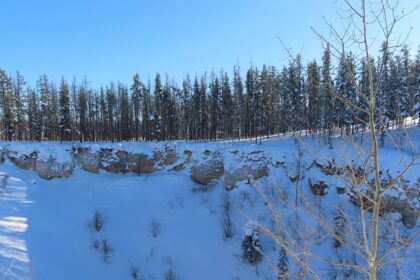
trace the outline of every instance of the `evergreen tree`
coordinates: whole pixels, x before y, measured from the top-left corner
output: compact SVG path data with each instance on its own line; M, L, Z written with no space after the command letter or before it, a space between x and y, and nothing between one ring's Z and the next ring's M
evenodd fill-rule
M130 88L132 95L131 99L132 101L133 107L134 129L134 136L136 140L140 140L140 133L141 127L140 123L141 119L141 115L142 107L141 109L142 97L143 99L142 93L144 86L140 79L139 75L135 74L133 78L133 83L131 87Z
M247 233L246 234L242 242L242 250L243 258L251 264L256 264L261 260L262 256L261 251L261 247L259 239L258 231L254 229Z
M349 128L354 122L353 108L345 102L350 102L357 105L356 96L355 77L356 77L354 60L352 54L348 55L344 54L340 59L335 85L337 94L340 98L339 99L336 108L335 115L342 132L345 126L347 133Z
M39 110L39 106L36 93L34 90L29 89L28 92L28 102L27 111L28 121L29 135L30 139L34 139L40 141L42 140L42 125L41 123Z
M14 100L16 112L15 111L17 125L16 126L17 134L17 138L18 140L22 140L24 139L25 129L25 98L26 100L25 92L25 88L26 82L24 78L20 73L21 72L17 71L16 76L16 77L13 88L14 90Z
M182 96L181 107L182 121L182 125L181 125L183 133L182 134L182 138L186 140L192 140L193 138L193 120L195 115L192 114L193 105L192 98L192 87L190 78L188 73L186 77L183 81L182 86Z
M206 79L205 75L201 78L199 91L200 107L200 112L199 112L201 124L200 122L200 138L201 140L205 140L209 139L209 117L207 99L207 90Z
M235 136L238 138L245 137L244 133L245 129L245 118L244 101L243 84L240 72L239 66L234 66L233 88L234 118L233 118L235 130Z
M332 247L336 250L341 247L341 242L340 240L344 239L345 230L346 224L346 220L344 216L342 206L338 205L334 215L333 228L334 234L339 238L334 238L333 242Z
M15 132L15 122L14 109L13 94L12 81L4 71L0 69L0 104L2 111L2 117L3 127L1 133L2 134L6 135L6 140L10 141L14 138Z
M218 138L218 132L220 125L220 103L221 89L219 80L217 77L212 81L210 91L210 125L211 123L210 130L210 140L214 140Z
M234 122L234 108L232 94L228 74L224 73L222 80L222 88L221 93L222 91L220 115L221 121L221 130L225 135L223 136L231 138L233 136Z
M336 98L333 92L333 82L331 76L331 67L332 69L331 60L331 53L329 45L327 45L322 58L322 66L321 89L320 93L322 101L322 120L323 128L328 130L328 141L331 148L332 142L331 137L334 126L334 122L335 114L334 116L335 108L335 103Z
M111 83L109 87L106 91L107 91L107 118L106 118L108 123L107 127L108 129L107 136L108 140L112 140L114 142L116 139L116 129L115 114L117 101L115 93L115 87L113 83Z
M70 133L72 128L70 110L70 96L69 87L66 81L62 78L60 87L59 92L60 98L60 109L59 122L60 130L61 138L60 136L61 141L67 141L71 140L71 135Z
M320 94L320 75L319 68L315 60L314 62L309 63L308 68L307 80L306 87L306 91L308 95L308 114L307 118L310 130L314 132L319 131L322 127L322 116L321 105L322 107L321 101L322 102Z
M281 248L280 247L279 258L277 266L277 280L288 280L288 265L289 263L287 253L283 246Z

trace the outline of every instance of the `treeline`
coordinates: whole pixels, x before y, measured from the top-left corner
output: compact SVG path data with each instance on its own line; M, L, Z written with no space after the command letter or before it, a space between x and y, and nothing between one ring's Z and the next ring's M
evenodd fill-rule
M78 84L74 79L71 83L63 79L57 84L49 80L46 73L39 77L35 88L28 86L23 76L18 72L13 78L0 68L0 138L8 140L114 141L131 140L208 140L242 138L259 138L271 135L294 131L306 130L310 133L329 132L340 129L343 134L362 128L367 116L362 112L356 111L343 100L349 100L361 108L368 108L362 93L368 92L367 60L358 61L351 53L343 55L333 66L330 49L326 47L320 63L313 61L304 66L300 55L281 68L265 65L260 69L250 66L243 77L239 67L235 65L232 76L225 72L191 77L187 74L180 85L166 76L156 75L154 80L145 82L136 73L130 86L119 83L93 89L86 80ZM414 117L419 114L420 72L420 48L415 59L411 59L408 47L392 53L382 53L378 59L371 58L371 63L376 66L374 76L377 92L376 96L378 123L384 130L391 125L400 124L408 117Z

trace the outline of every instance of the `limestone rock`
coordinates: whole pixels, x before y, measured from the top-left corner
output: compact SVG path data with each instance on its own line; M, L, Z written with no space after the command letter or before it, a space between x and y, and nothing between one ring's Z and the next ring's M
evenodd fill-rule
M72 175L73 169L71 163L61 163L57 161L57 159L51 157L47 159L40 158L42 159L35 159L34 171L38 174L38 176L44 179L60 178L64 177L66 178Z
M211 160L210 160L205 163L198 165L192 167L191 170L190 176L193 181L203 185L208 185L211 181L215 179L219 179L224 173L224 164L222 160L218 159L213 159Z
M323 196L327 194L329 192L327 191L328 187L327 184L322 180L319 181L315 183L312 182L311 179L308 179L308 183L311 190L313 194L319 196Z
M103 169L111 173L126 173L127 171L127 152L125 151L119 150L115 151L115 152L111 149L102 148L100 151L101 159L101 169Z
M140 153L128 153L126 157L127 163L127 167L129 171L135 173L140 174L144 173L147 174L151 173L155 171L155 160L153 157L149 157L148 155Z
M24 154L21 154L15 151L7 150L5 151L6 155L9 160L18 167L26 170L33 169L35 165L35 159L37 155L36 152L34 152L28 155Z
M75 151L74 155L77 162L84 170L90 172L94 173L98 173L100 168L101 163L101 159L99 151L95 151L89 148L82 148L80 147L75 149Z

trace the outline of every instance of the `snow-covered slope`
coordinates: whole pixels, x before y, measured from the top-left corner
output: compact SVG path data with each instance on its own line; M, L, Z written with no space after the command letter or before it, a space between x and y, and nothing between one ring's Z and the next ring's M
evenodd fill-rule
M334 212L339 204L348 210L347 214L357 221L357 209L349 200L347 195L338 193L335 187L343 187L344 183L333 176L324 175L313 161L325 164L333 158L338 165L358 161L357 151L339 139L334 139L333 150L323 144L324 138L286 138L278 137L256 145L253 141L205 143L178 142L166 144L177 151L179 157L175 163L161 166L149 174L130 172L122 174L113 174L101 169L95 174L83 170L75 161L72 155L75 147L89 147L93 150L104 148L142 153L152 155L153 151L165 149L163 143L127 143L117 144L1 143L2 151L6 148L24 154L30 154L35 150L46 159L54 158L61 162L73 162L74 170L68 178L41 179L34 171L17 168L8 158L0 167L0 182L4 181L6 187L0 197L0 278L5 279L136 279L169 279L171 272L179 279L275 279L279 247L270 237L260 235L263 258L257 265L251 265L242 258L241 244L245 232L251 221L273 226L265 195L284 218L282 231L287 238L309 245L310 227L314 223L304 220L306 216L294 208L296 188L301 192L297 205L307 202L325 215L327 221L332 221ZM268 176L237 182L232 191L226 191L224 182L227 175L248 162L257 162L261 157L269 158ZM216 155L223 161L224 175L205 188L191 180L190 172L192 168L208 161L209 154ZM412 151L405 139L402 152L394 148L389 140L381 151L381 166L395 176L404 166L404 159ZM345 252L335 252L331 247L331 238L320 235L319 240L310 244L312 250L322 256L353 257ZM401 268L409 280L420 277L415 264L420 262L418 251L410 250ZM223 233L222 220L226 199L233 203L229 214L233 221L233 238L226 240ZM315 182L322 180L330 187L326 196L315 196L308 186L308 178ZM414 230L404 226L398 212L390 215L399 231L408 235ZM416 166L405 175L410 188L415 188L420 169ZM333 276L331 267L322 263L313 265L325 279ZM184 150L192 151L192 160L179 172L173 171L173 167L184 161ZM412 129L410 133L415 153L419 153L420 129ZM95 211L103 218L103 225L98 232L91 225ZM381 279L396 279L395 266L383 270ZM295 280L299 267L289 258L290 278ZM300 164L302 178L297 184L291 180L295 175ZM338 279L344 278L344 272L338 272ZM280 189L284 199L277 195ZM361 275L351 275L357 279Z

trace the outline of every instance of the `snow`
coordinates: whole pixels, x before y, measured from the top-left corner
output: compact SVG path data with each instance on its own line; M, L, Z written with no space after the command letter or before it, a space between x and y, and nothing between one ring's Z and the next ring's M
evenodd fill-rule
M270 176L259 180L254 188L242 181L232 192L226 192L223 187L223 180L219 180L207 191L200 190L190 178L188 169L178 173L162 170L149 175L125 174L112 174L102 171L98 174L92 174L78 169L67 179L42 180L33 172L19 169L7 160L0 167L0 179L7 175L7 186L4 194L0 195L0 278L5 279L129 279L133 267L138 267L141 279L162 279L166 271L172 269L180 279L275 279L274 267L278 257L278 245L268 237L260 235L264 256L262 262L256 267L242 261L241 243L244 234L256 227L255 220L269 223L269 214L257 187L269 194L271 189L281 188L293 202L296 186L288 178L295 175L298 156L297 142L301 146L303 153L301 165L305 178L299 182L305 200L317 207L321 207L329 219L339 203L350 209L354 208L348 201L347 196L337 194L334 187L340 183L333 177L322 174L318 168L308 168L315 158L324 163L333 157L337 163L348 163L350 159L358 162L359 158L353 148L338 139L334 139L334 151L322 145L323 139L309 137L296 140L291 137L277 137L263 141L262 146L251 141L200 143L192 143L180 141L168 143L57 143L1 142L0 147L10 146L21 154L29 154L34 151L46 158L53 157L62 161L71 161L72 147L87 147L94 150L105 148L120 149L152 155L154 151L164 149L165 145L176 149L180 157L184 149L192 150L195 162L203 161L203 152L207 149L218 152L222 155L226 169L230 170L238 166L238 157L248 155L254 160L260 157L260 153L287 164L280 168L270 167ZM305 237L315 225L294 209L278 200L274 205L287 217L298 217L297 220L284 219L285 238ZM382 167L396 174L404 165L404 159L388 140L380 158ZM234 237L230 240L224 240L221 224L222 203L227 195L233 202ZM324 198L314 197L307 186L307 178L325 181L329 186L328 194ZM99 210L105 217L104 227L99 233L88 228L88 220L92 218L95 210ZM93 242L107 239L112 249L108 263L103 262L101 253L93 247ZM325 257L333 254L330 240L311 247ZM410 132L417 155L420 141L420 129L413 128ZM406 176L412 187L420 173L416 166ZM405 266L413 266L405 272L414 279L419 276L413 261ZM307 227L307 231L292 235L299 221ZM159 223L159 232L155 238L151 231L151 222ZM409 145L405 142L403 155L408 159ZM329 267L319 266L325 276ZM399 223L401 231L408 231ZM291 263L291 269L296 269L296 264Z

